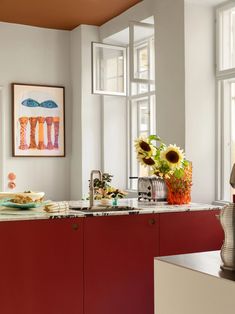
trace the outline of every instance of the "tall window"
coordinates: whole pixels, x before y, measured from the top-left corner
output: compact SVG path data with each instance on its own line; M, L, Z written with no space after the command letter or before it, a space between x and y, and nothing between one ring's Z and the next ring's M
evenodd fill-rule
M217 24L217 57L216 76L218 97L218 132L217 136L218 140L217 163L217 198L221 200L230 201L231 199L231 194L234 193L233 189L230 187L229 182L230 174L232 167L235 162L235 4L233 0L225 5L217 8L217 16L216 20Z
M150 175L147 169L137 163L134 141L139 136L145 137L156 132L155 128L156 120L155 97L155 69L154 36L154 25L149 23L135 22L131 22L128 29L121 31L122 35L114 34L116 40L119 35L118 45L112 45L105 43L93 43L92 47L93 63L92 61L93 93L104 95L111 95L115 97L125 96L126 97L128 124L126 137L122 141L127 141L127 148L128 161L127 163L128 173L124 174L127 178L127 184L126 188L133 189L137 189L137 177ZM127 40L129 32L129 45ZM125 121L126 115L123 119Z
M130 36L129 59L130 65L129 96L130 130L130 141L129 145L130 149L130 159L129 157L130 172L129 189L137 189L137 178L140 176L145 176L149 175L149 171L146 167L142 166L137 162L134 144L134 140L138 137L145 137L156 132L156 123L155 96L155 85L154 78L155 80L154 51L154 25L143 23L133 23L130 24Z

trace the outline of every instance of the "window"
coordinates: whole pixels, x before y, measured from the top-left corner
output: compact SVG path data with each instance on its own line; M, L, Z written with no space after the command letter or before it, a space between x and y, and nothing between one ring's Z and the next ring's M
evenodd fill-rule
M125 176L126 188L133 189L137 189L137 182L136 177L149 175L149 170L139 165L137 161L134 144L134 140L140 136L147 136L156 132L155 128L156 120L155 97L155 69L154 38L154 25L149 23L135 22L131 22L128 28L105 39L106 44L100 43L93 43L92 52L93 50L93 69L92 73L93 79L93 93L104 95L121 96L125 96L124 105L126 100L126 108L125 117L122 109L123 99L117 98L112 98L113 102L107 97L103 97L103 105L104 130L108 124L105 118L107 106L115 104L120 107L119 112L115 111L116 115L116 121L127 121L125 127L122 124L122 130L127 126L127 131L122 141L127 143L125 152L122 146L121 152L125 155L124 159L128 159L126 165L122 165L122 169L127 169ZM108 157L108 153L103 148L103 166L111 172L117 176L117 168ZM113 129L118 127L109 124L107 128L109 133L115 136L117 132ZM102 140L105 141L105 136ZM134 177L136 179L129 179Z
M92 46L93 59L92 61L93 67L92 76L93 78L92 83L93 89L93 93L98 94L115 95L122 96L126 96L126 48L112 45L108 45L99 43L93 43Z
M218 200L230 201L232 195L235 191L229 185L230 174L232 167L235 162L235 2L230 2L225 5L218 7L216 12L217 18L217 64L216 71L217 93L218 104L217 106L218 126L217 139L218 137L217 154L217 196Z
M143 176L147 176L150 174L148 168L140 165L136 159L136 155L135 151L134 142L136 138L141 136L145 137L156 132L155 86L154 77L155 77L154 36L154 25L152 24L131 22L130 25L130 51L129 55L130 65L129 98L130 132L130 151L129 166L130 178L128 186L131 189L137 189L137 178Z

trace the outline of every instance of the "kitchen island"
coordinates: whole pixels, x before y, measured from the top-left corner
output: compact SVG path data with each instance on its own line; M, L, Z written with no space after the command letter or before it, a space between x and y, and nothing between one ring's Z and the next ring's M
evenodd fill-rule
M72 210L62 213L46 213L35 209L26 212L10 213L3 207L1 211L0 219L1 258L0 263L0 312L6 314L47 314L51 313L64 314L154 314L154 274L153 269L154 257L159 256L213 250L217 250L221 247L223 239L223 232L217 217L221 208L215 206L202 204L194 204L178 206L171 206L163 204L153 204L139 203L135 200L120 200L120 206L128 206L127 210L121 211L90 212L86 210L88 203L83 201L71 203L72 207L80 207L82 211Z
M219 251L207 252L155 258L155 314L199 314L234 314L235 302L234 296L235 292L235 272L221 270L220 267L222 263Z

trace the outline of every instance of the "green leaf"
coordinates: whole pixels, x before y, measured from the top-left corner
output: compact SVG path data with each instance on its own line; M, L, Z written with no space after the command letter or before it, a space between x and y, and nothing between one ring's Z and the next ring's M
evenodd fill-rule
M178 169L177 168L174 172L174 176L178 179L181 179L183 177L184 173L184 169L182 168Z
M148 139L149 139L150 142L155 141L153 140L160 142L161 142L161 138L159 136L155 135L149 135Z

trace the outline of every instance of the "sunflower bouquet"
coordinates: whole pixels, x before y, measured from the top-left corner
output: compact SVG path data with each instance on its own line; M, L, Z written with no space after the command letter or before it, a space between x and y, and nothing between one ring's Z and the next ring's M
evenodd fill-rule
M139 137L141 138L136 139L135 143L137 158L140 164L151 169L151 173L165 180L165 182L168 188L168 203L173 204L178 204L189 203L191 199L190 195L191 191L192 181L192 166L190 162L186 159L183 150L175 145L166 145L157 135L151 135L146 138Z

